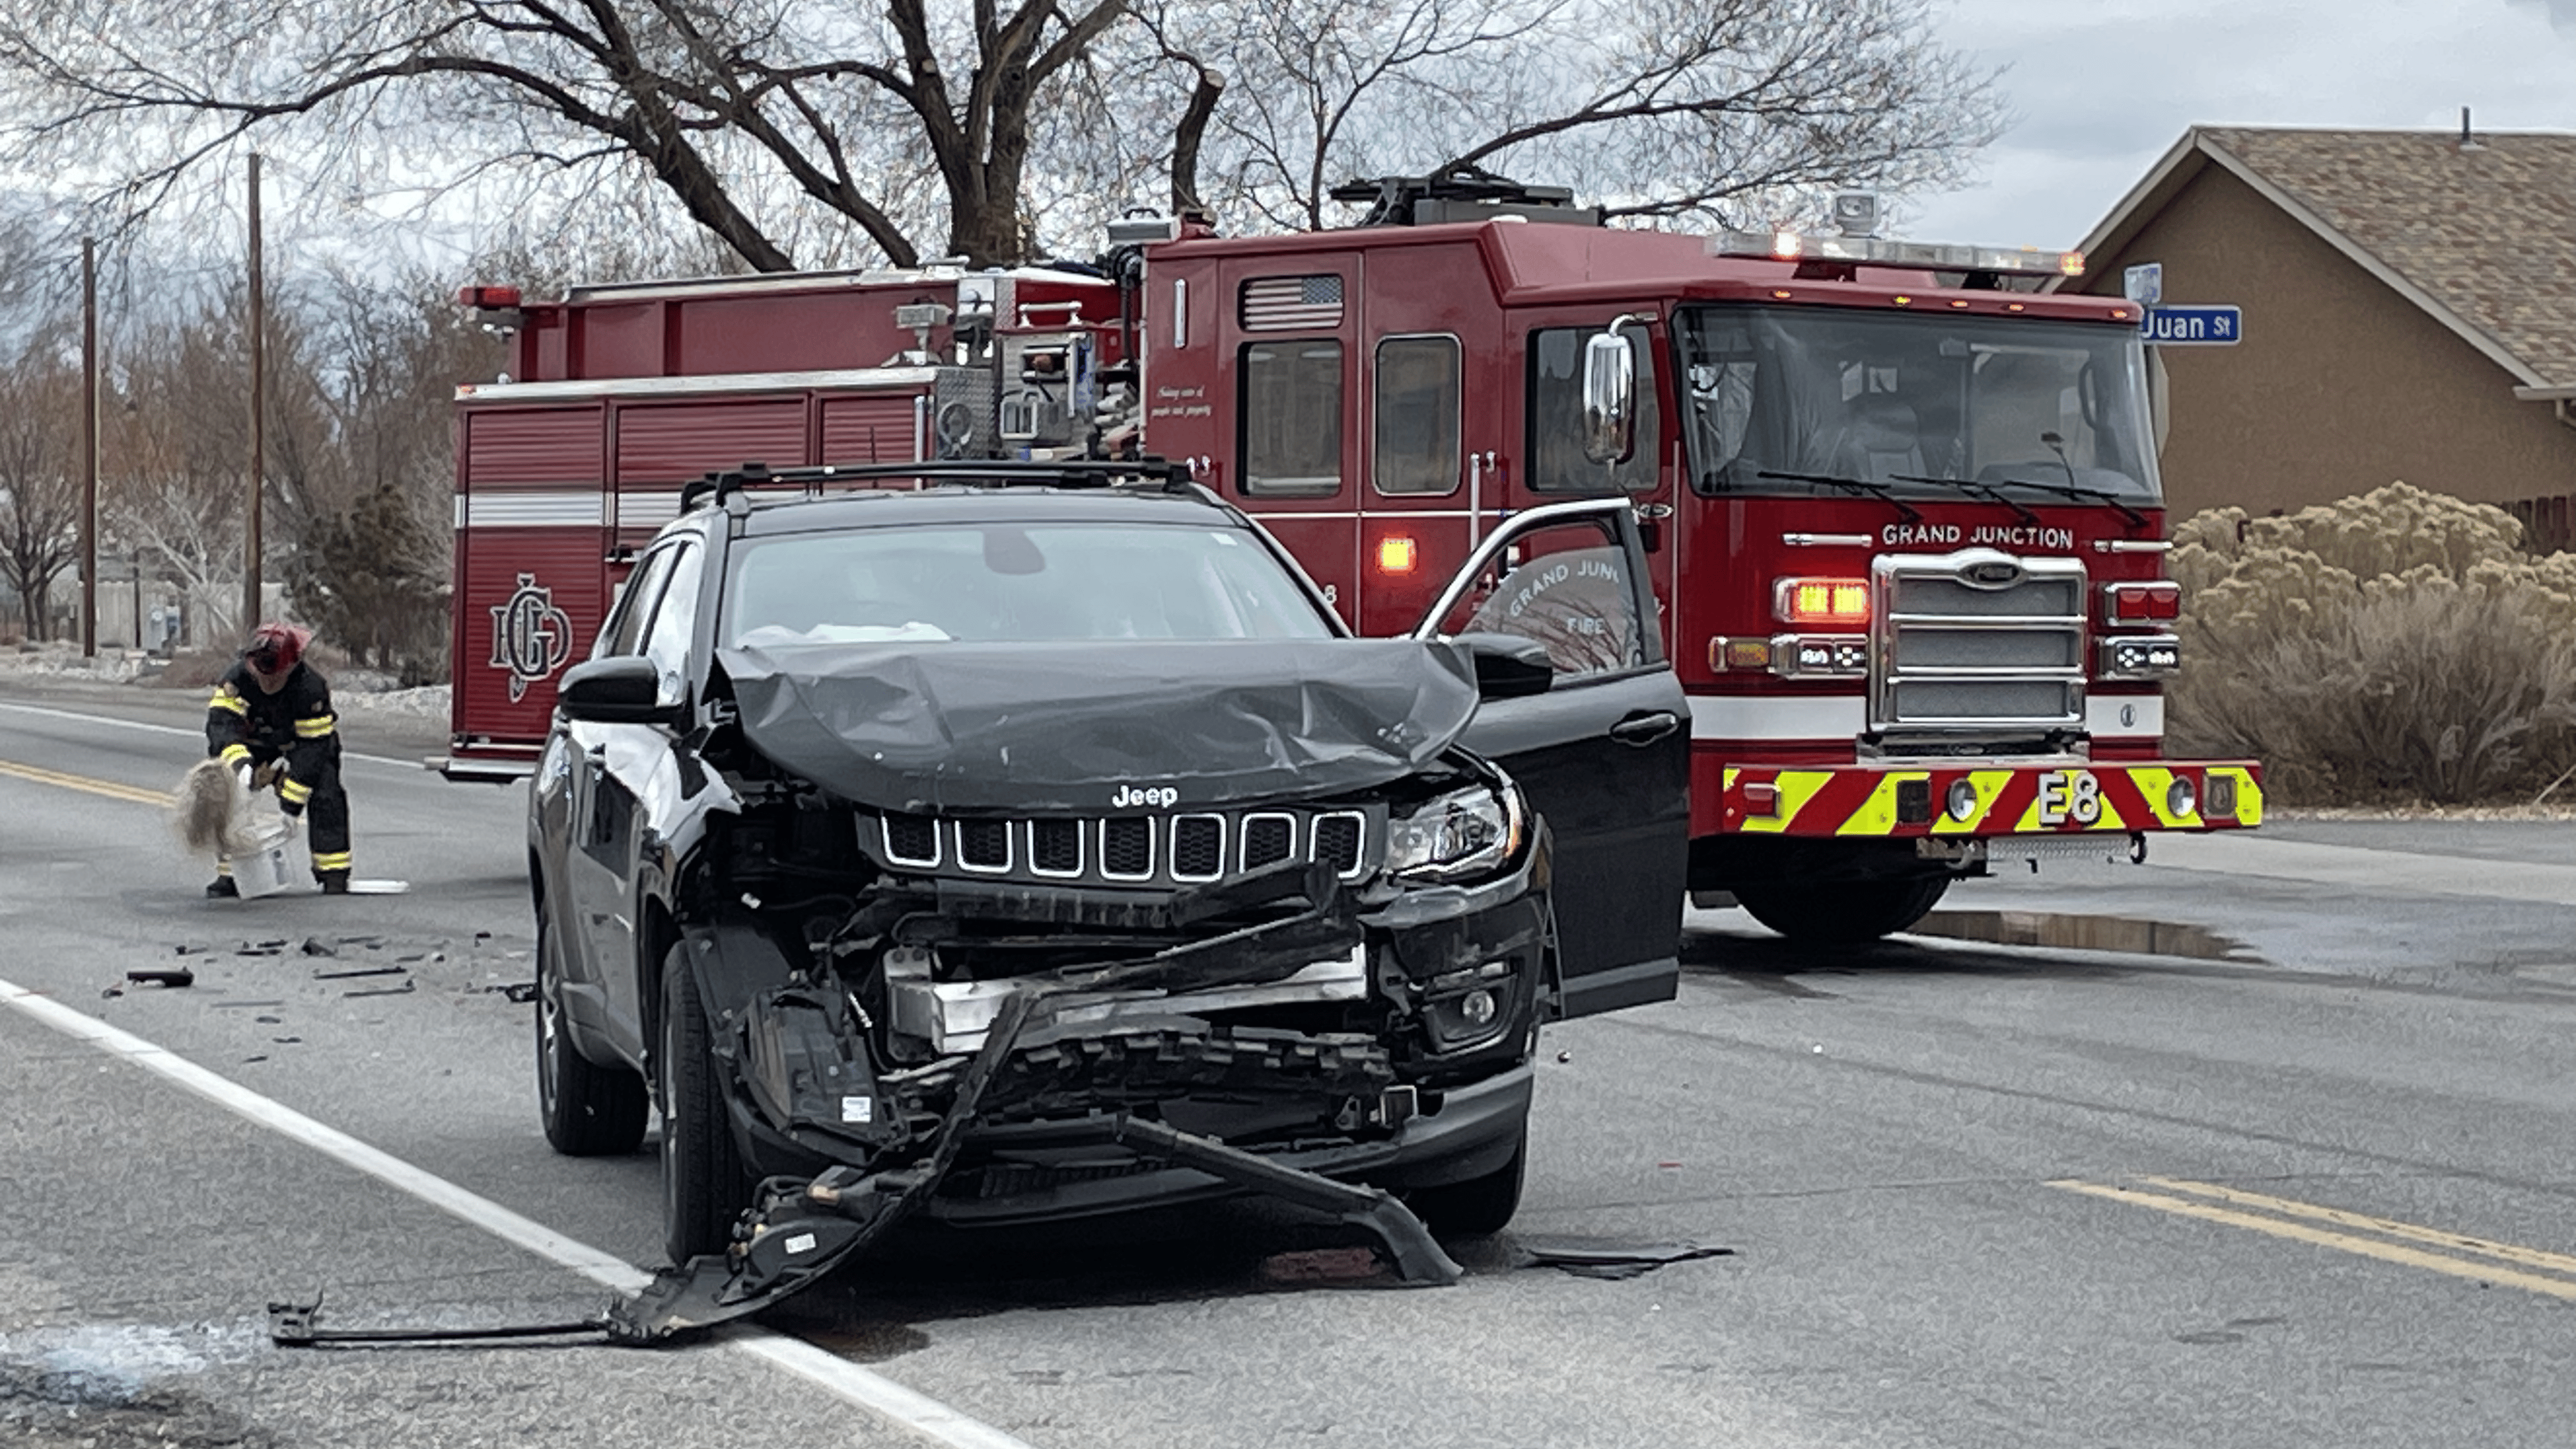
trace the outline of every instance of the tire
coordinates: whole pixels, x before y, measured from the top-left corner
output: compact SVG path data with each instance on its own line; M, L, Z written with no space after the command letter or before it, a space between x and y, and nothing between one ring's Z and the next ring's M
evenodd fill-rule
M563 1007L563 976L558 946L540 905L535 952L537 967L535 1038L540 1111L546 1138L557 1153L578 1157L626 1155L635 1151L644 1137L651 1102L642 1076L633 1070L596 1064L583 1056L571 1038Z
M1951 880L1947 875L1912 879L1861 881L1822 886L1741 886L1735 892L1742 907L1764 925L1797 943L1824 946L1861 945L1907 929L1922 919L1941 898Z
M750 1201L750 1188L731 1129L725 1096L712 1071L712 1033L692 974L676 945L663 962L663 1005L657 1068L662 1129L660 1154L666 1248L674 1265L684 1266L694 1257L721 1253L731 1241L733 1226Z
M1522 1194L1527 1152L1527 1129L1524 1123L1509 1161L1493 1172L1460 1182L1416 1190L1407 1196L1407 1205L1437 1236L1445 1238L1489 1236L1506 1228L1515 1214Z

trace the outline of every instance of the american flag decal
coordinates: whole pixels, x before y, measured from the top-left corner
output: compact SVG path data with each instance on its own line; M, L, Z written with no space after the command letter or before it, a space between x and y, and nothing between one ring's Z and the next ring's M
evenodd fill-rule
M1242 328L1251 331L1307 330L1337 328L1343 320L1344 286L1339 275L1314 276L1266 278L1246 281L1241 288L1240 315Z

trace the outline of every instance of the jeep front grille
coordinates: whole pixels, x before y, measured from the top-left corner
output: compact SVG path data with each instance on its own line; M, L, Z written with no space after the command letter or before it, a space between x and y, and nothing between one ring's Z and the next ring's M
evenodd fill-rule
M2085 714L2086 573L2081 561L2062 558L2019 559L1992 549L1970 549L1944 556L1883 556L1874 563L1877 616L1872 644L1871 729L1944 731L2060 729L2080 726Z
M878 821L870 853L889 866L912 871L943 871L1052 884L1197 885L1298 860L1322 862L1345 880L1367 875L1371 812L1353 808L1321 811L1287 809L1074 819L955 819L892 813Z

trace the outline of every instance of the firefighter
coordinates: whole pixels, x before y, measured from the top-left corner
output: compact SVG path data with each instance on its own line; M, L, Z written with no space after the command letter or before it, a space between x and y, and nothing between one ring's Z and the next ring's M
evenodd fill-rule
M326 679L301 657L311 637L310 630L272 622L261 626L236 662L219 681L209 702L206 730L209 754L244 772L255 788L273 787L289 820L302 822L309 809L311 862L315 879L325 894L347 894L351 869L348 805L340 776L340 746ZM205 889L208 897L237 897L228 859L218 856L218 877Z

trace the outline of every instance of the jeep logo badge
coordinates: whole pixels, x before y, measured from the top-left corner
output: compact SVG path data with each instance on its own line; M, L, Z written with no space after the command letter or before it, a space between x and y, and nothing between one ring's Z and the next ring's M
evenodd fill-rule
M517 589L504 604L492 607L493 645L490 666L510 671L508 696L513 705L521 701L529 685L544 680L565 663L572 649L572 628L567 613L551 604L550 589L538 586L532 573L517 574Z
M1109 801L1111 808L1133 808L1140 807L1167 808L1177 802L1179 792L1173 787L1141 787L1133 785L1122 785Z

